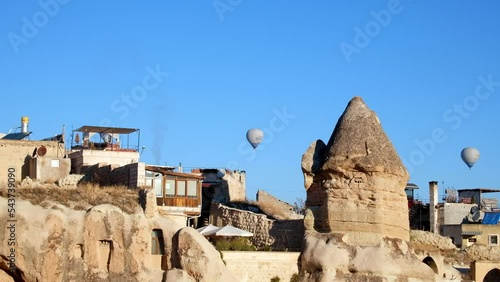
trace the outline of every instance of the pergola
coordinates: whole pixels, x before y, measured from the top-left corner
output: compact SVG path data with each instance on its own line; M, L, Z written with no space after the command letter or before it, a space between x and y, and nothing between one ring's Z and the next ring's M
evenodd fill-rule
M73 130L72 141L72 147L75 147L75 133L79 132L91 137L97 134L100 139L96 144L104 145L105 148L109 148L110 150L117 149L122 149L121 143L118 147L114 142L114 138L110 138L109 142L105 140L104 136L126 135L126 149L133 149L136 151L138 151L140 143L140 129L134 128L112 127L94 126L86 125ZM130 147L130 135L137 132L137 146ZM80 147L85 148L86 144L84 144ZM76 147L77 147L80 142L76 142Z

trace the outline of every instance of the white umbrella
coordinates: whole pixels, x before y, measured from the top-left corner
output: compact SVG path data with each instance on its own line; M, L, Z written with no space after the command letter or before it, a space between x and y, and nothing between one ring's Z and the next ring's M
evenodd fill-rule
M201 234L206 236L207 235L212 234L216 231L220 229L220 227L215 226L211 224L208 225L197 229L196 230Z
M241 237L252 237L253 233L234 227L230 225L228 225L208 233L208 234L205 235L222 236Z

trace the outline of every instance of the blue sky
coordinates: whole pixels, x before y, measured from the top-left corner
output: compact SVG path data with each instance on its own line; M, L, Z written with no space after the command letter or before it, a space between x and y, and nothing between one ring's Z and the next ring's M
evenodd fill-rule
M181 161L184 167L225 167L247 171L247 197L254 200L257 189L263 189L289 203L306 196L299 162L307 147L316 139L327 141L346 105L353 96L361 96L378 115L386 132L410 171L411 181L420 186L419 197L428 199L428 181L438 181L441 187L466 188L499 188L497 161L500 157L498 147L500 111L500 69L499 4L495 1L432 2L428 1L278 1L217 0L213 1L81 1L74 0L24 1L6 0L0 2L0 82L3 92L3 106L0 133L20 125L20 116L29 116L32 141L60 133L63 124L68 131L79 126L107 124L141 129L141 145L147 146L140 159L151 164L178 165ZM264 142L254 153L246 142L245 132L252 127L263 128L266 134ZM481 157L471 171L460 159L460 150L468 145L480 149Z

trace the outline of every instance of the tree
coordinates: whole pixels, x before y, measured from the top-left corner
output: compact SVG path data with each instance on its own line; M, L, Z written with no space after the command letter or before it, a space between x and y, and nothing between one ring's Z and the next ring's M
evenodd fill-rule
M299 214L305 215L305 203L304 199L300 198L296 198L296 200L293 204L294 211Z

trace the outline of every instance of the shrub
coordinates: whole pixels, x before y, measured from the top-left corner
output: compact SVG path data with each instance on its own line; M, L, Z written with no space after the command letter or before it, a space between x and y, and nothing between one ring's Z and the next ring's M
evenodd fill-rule
M262 251L272 251L272 247L268 245L266 245L262 247L261 250Z
M269 281L274 282L280 282L280 278L277 276L276 276L270 279L272 280Z
M230 242L226 240L219 240L215 242L215 246L217 250L221 251L225 251L230 250L230 246L231 246Z
M290 282L300 282L301 280L301 276L298 274L296 273L292 275L290 279Z
M239 237L231 240L225 239L220 239L215 242L215 246L217 250L222 251L255 251L256 247L251 244L248 239Z

